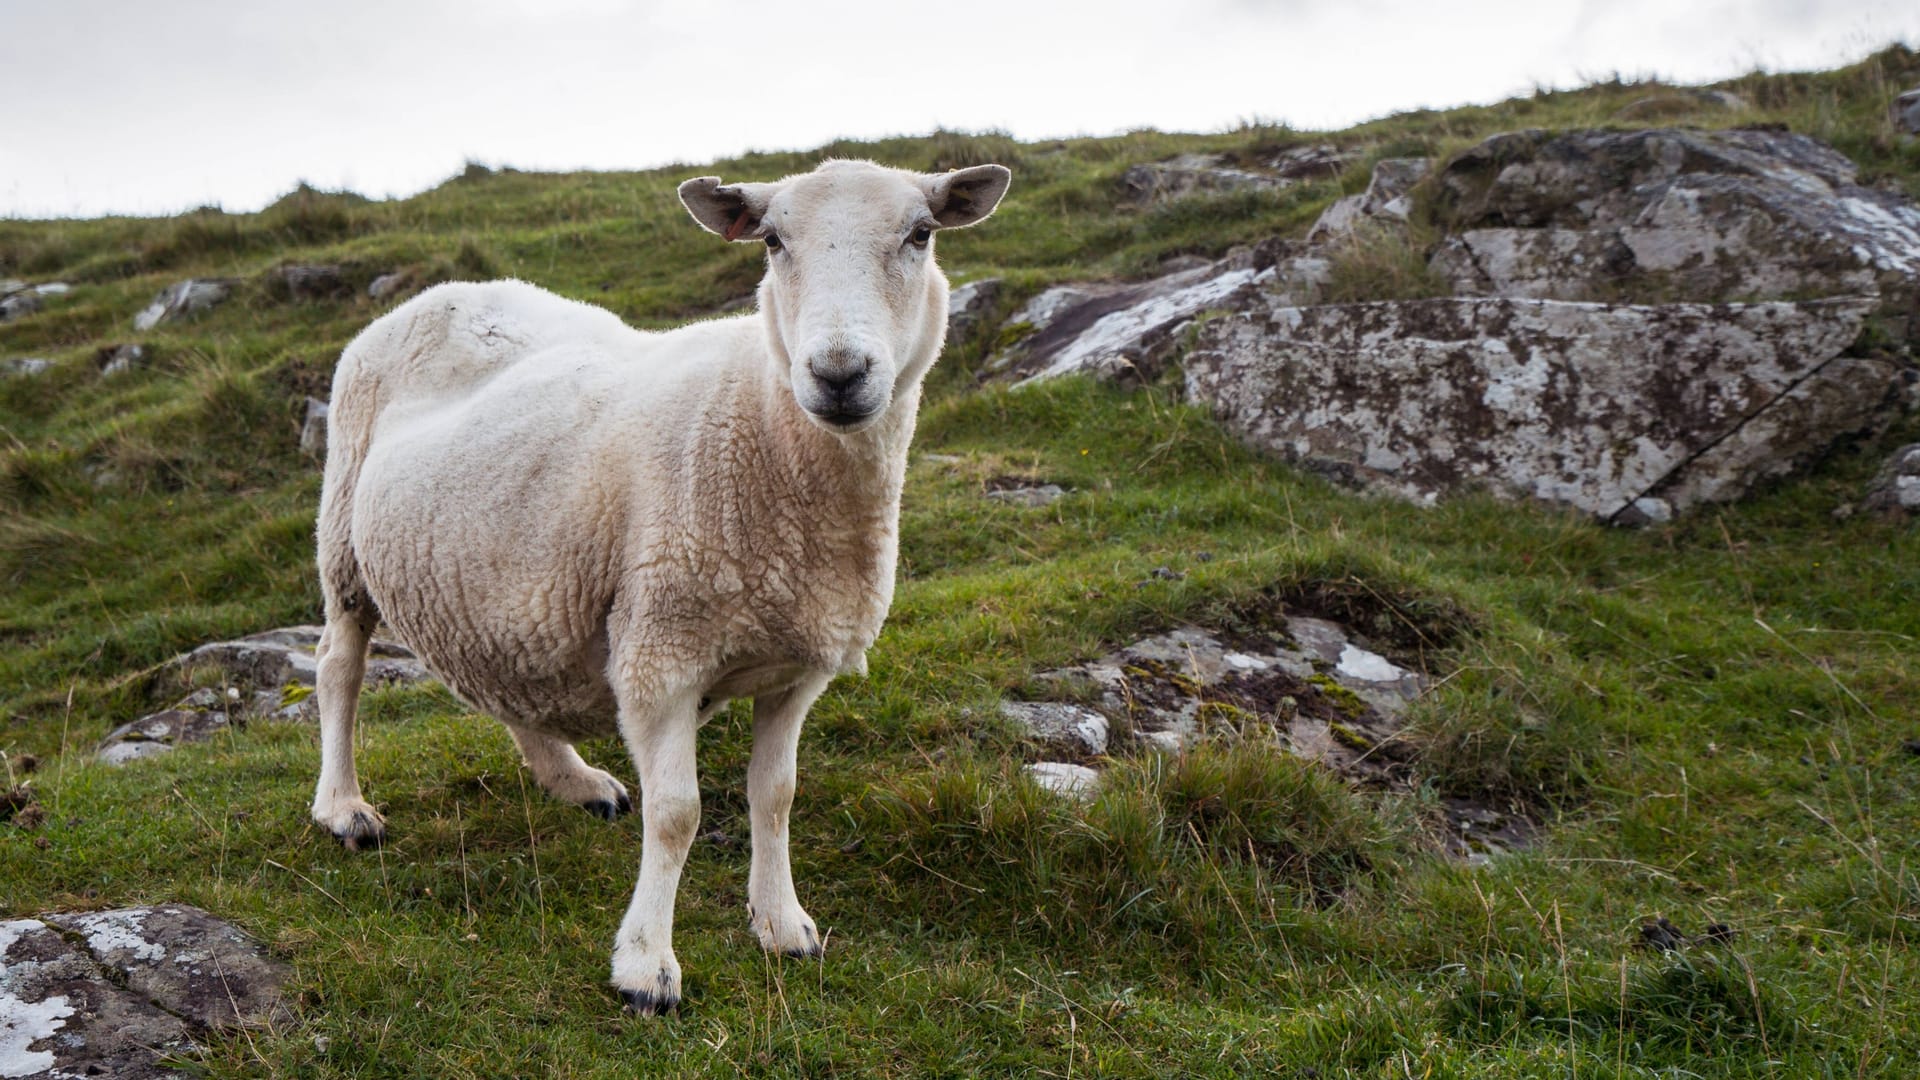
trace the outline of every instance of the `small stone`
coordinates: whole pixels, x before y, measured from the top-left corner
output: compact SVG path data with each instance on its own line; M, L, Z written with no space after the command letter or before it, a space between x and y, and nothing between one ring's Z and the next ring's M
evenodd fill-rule
M0 363L0 375L17 376L36 376L44 373L52 366L49 360L36 357L11 358Z
M1064 496L1065 490L1056 484L1043 484L1032 486L1011 487L987 492L986 497L995 501L1031 509L1035 509L1047 506Z
M1052 702L1008 702L1001 703L1000 714L1018 726L1030 738L1045 745L1078 755L1097 756L1106 753L1110 734L1110 726L1105 716L1094 710L1076 705Z
M39 294L35 291L22 289L0 297L0 324L24 317L40 310L43 305Z
M231 296L235 282L229 279L186 279L161 291L149 306L134 317L135 330L147 331L164 322L178 320L210 309L224 302Z
M330 407L329 403L309 396L305 402L305 412L299 441L301 450L311 456L324 458L327 446L328 420Z
M395 272L376 276L369 285L367 292L368 297L375 300L382 300L400 293L411 285L411 275L405 272Z
M133 344L102 347L95 353L95 363L102 378L123 374L143 365L147 355L144 346Z
M1025 775L1041 788L1059 796L1080 801L1090 800L1097 792L1100 776L1095 770L1078 764L1055 762L1030 763L1024 767Z

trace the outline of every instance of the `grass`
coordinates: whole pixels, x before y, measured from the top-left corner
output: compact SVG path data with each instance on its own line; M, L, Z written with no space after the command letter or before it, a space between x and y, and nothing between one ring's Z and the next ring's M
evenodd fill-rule
M830 937L824 963L763 958L744 920L746 711L736 706L701 733L703 824L681 891L676 942L689 990L682 1016L650 1024L621 1017L603 979L639 855L638 821L607 825L534 791L503 730L434 689L373 691L365 700L359 767L395 838L379 854L351 856L306 821L317 750L311 729L264 724L122 771L89 764L93 741L145 705L142 671L196 643L318 617L310 538L318 469L296 449L303 397L324 394L334 355L384 305L357 298L295 304L262 284L273 266L336 262L354 279L511 274L608 306L639 326L669 325L750 291L759 262L685 223L671 183L693 172L753 180L805 167L815 155L764 155L660 173L544 175L473 169L433 191L389 204L303 189L256 216L203 211L166 220L0 221L0 274L76 283L38 315L0 328L0 354L50 357L48 374L0 380L0 738L7 787L29 782L45 820L0 822L0 914L184 900L241 923L294 967L292 1020L270 1031L216 1039L188 1065L205 1075L582 1075L673 1074L1484 1076L1908 1076L1920 1054L1920 800L1920 715L1920 536L1911 525L1830 515L1920 423L1848 449L1742 503L1642 533L1617 532L1555 510L1466 497L1428 511L1352 494L1249 453L1161 388L1126 394L1071 380L1017 393L974 385L991 327L936 368L916 450L908 479L897 604L865 679L837 682L815 709L805 741L792 844L802 899ZM1418 785L1406 794L1361 790L1256 744L1212 745L1177 761L1123 760L1087 808L1052 800L1019 778L1027 750L993 719L993 703L1044 670L1181 623L1256 619L1279 599L1339 616L1444 678L1414 719ZM1613 83L1451 112L1405 114L1329 136L1254 125L1215 135L1134 134L1036 145L961 133L824 148L929 169L1000 159L1018 172L1015 194L990 224L941 242L954 277L1004 276L1003 313L1051 281L1146 274L1164 257L1296 234L1366 170L1280 194L1122 210L1113 191L1127 165L1194 150L1246 155L1326 139L1378 156L1453 152L1498 129L1603 124L1659 87ZM1833 141L1874 174L1920 195L1920 153L1887 130L1884 101L1920 76L1915 54L1896 47L1840 72L1734 79L1747 110L1679 115L1671 123L1779 122ZM1473 870L1436 855L1426 826L1455 794L1522 805L1550 825L1537 849ZM196 320L134 335L130 317L164 285L188 275L240 278L236 299ZM1060 483L1072 494L1038 511L982 499L983 484L1002 474ZM1355 261L1340 287L1358 297L1418 270L1388 246ZM138 340L151 360L135 373L100 379L96 350ZM1664 915L1690 939L1670 953L1641 946L1641 922ZM593 763L632 775L618 745L587 745Z

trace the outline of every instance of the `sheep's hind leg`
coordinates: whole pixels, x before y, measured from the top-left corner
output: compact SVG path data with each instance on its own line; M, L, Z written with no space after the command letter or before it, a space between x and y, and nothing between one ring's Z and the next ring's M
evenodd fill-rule
M632 801L626 787L606 771L588 765L570 743L531 729L508 723L507 727L520 749L526 763L543 789L559 800L572 803L609 822L632 809Z
M796 747L806 714L831 677L816 673L785 689L756 697L754 704L754 740L747 778L753 847L748 893L750 921L764 949L792 956L819 956L824 948L815 924L800 905L793 886L788 845L788 825L796 784Z
M622 733L636 762L641 788L641 809L644 839L637 887L618 932L613 955L612 980L630 1012L651 1016L676 1010L681 998L681 972L670 941L679 878L699 822L700 804L695 757L698 710L698 692L687 692L658 702L632 703L623 696L620 721Z
M383 817L362 797L354 762L353 739L355 720L373 622L355 611L330 612L316 653L317 665L316 690L321 734L321 769L312 810L313 819L353 851L380 846L386 837Z

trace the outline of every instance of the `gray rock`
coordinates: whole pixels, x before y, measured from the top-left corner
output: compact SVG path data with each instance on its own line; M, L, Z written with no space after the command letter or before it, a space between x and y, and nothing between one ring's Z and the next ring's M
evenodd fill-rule
M1214 308L1230 307L1275 279L1272 263L1259 267L1253 259L1228 260L1139 283L1074 285L1050 288L1029 301L1008 323L1008 331L1024 331L1026 335L988 360L987 372L1014 375L1023 383L1084 372L1120 382L1145 382L1159 375L1182 329L1197 315Z
M353 290L341 267L332 265L286 265L268 271L267 282L270 290L274 295L295 301L302 301L340 298L351 294Z
M235 284L232 279L187 279L162 290L150 305L134 317L135 330L147 331L164 322L179 320L208 310L230 298Z
M1078 757L1096 757L1106 753L1109 739L1109 721L1100 712L1077 705L1052 702L1008 702L1001 702L1000 714L1016 725L1027 737L1052 749Z
M125 344L121 345L104 347L96 351L95 362L101 376L105 377L123 374L144 365L147 355L145 347L137 344Z
M1338 176L1357 160L1357 155L1331 144L1319 144L1291 148L1278 154L1269 162L1269 166L1277 176L1283 179L1304 181L1333 179Z
M1309 232L1307 239L1310 244L1326 244L1348 238L1365 225L1384 223L1404 224L1412 211L1412 189L1429 174L1432 165L1426 158L1390 158L1375 162L1368 188L1363 193L1338 199L1323 212Z
M1066 492L1060 486L1052 484L1010 487L986 492L987 499L1031 509L1040 508L1051 504L1061 498Z
M1282 176L1232 167L1222 154L1185 154L1170 160L1132 166L1123 173L1120 183L1123 198L1138 204L1162 202L1196 195L1243 191L1277 190L1292 181Z
M0 375L19 376L33 376L43 374L51 367L51 361L43 358L31 357L9 358L0 364Z
M1651 94L1633 101L1616 112L1615 119L1630 122L1639 122L1672 118L1705 112L1740 111L1749 108L1748 102L1737 94L1728 91L1690 88L1674 88Z
M156 1080L179 1075L157 1063L161 1054L192 1051L201 1032L265 1025L282 1014L281 990L290 972L243 932L186 904L158 906L0 922L0 1076L42 1078L106 1077L115 1080Z
M299 442L301 450L311 456L324 458L327 446L329 403L309 396L305 402L305 412Z
M367 292L368 297L375 300L386 299L404 292L412 283L412 275L404 271L378 275L370 282Z
M1907 134L1920 134L1920 86L1906 91L1898 96L1891 107L1892 121L1896 129Z
M233 641L207 644L176 658L154 671L148 697L163 702L180 687L218 676L222 689L202 687L163 709L115 728L100 744L95 757L114 766L163 754L180 746L205 741L226 730L254 721L308 722L316 718L311 692L318 672L314 654L322 628L297 625ZM432 679L422 663L403 644L377 637L372 644L365 677L366 686L411 685Z
M1444 299L1303 307L1258 307L1204 324L1185 363L1186 389L1247 442L1339 477L1429 503L1446 492L1477 486L1571 505L1608 519L1646 495L1665 499L1676 512L1703 501L1730 499L1853 433L1877 428L1900 408L1906 375L1894 361L1842 357L1876 303L1857 298L1795 303L1636 306L1497 299Z
M1040 762L1024 765L1024 774L1039 787L1057 796L1078 801L1089 801L1096 795L1100 781L1100 773L1084 765L1059 762Z
M1637 299L1712 302L1878 294L1884 314L1904 324L1920 290L1920 209L1896 193L1860 186L1854 164L1825 144L1804 135L1762 130L1708 131L1662 129L1630 132L1582 131L1556 136L1531 131L1494 137L1452 160L1439 175L1435 209L1449 233L1430 263L1462 295L1591 300Z
M1920 442L1901 447L1894 452L1869 485L1862 504L1865 509L1886 514L1920 514Z
M992 310L1002 290L1003 284L999 278L988 278L969 282L952 289L949 299L948 331L947 338L949 344L966 340Z
M0 297L0 324L24 317L40 310L43 305L38 293L31 290L21 290Z

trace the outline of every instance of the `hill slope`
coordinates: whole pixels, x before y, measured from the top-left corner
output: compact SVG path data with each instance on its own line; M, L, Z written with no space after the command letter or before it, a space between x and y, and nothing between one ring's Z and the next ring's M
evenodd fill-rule
M1884 104L1920 78L1920 57L1896 47L1840 72L1733 80L1745 108L1653 106L1662 88L1618 83L1447 112L1406 114L1327 136L1256 127L1209 136L1144 133L1043 144L947 133L637 174L542 175L474 169L431 192L389 204L302 189L260 214L0 224L0 275L75 286L0 332L0 356L50 359L42 375L0 377L0 753L42 810L0 825L0 915L182 899L241 922L296 965L299 995L283 1028L214 1041L200 1065L213 1075L628 1075L640 1061L664 1071L1163 1074L1170 1069L1310 1075L1905 1075L1920 1054L1920 871L1920 714L1920 539L1910 525L1831 517L1915 423L1730 509L1646 533L1620 533L1547 510L1465 498L1428 511L1356 496L1249 454L1162 388L1130 396L1074 380L1015 393L974 385L989 339L956 342L934 375L906 495L899 599L867 680L835 684L804 739L793 845L802 898L831 936L824 964L763 960L744 924L746 710L739 705L702 733L703 830L680 895L679 955L691 979L684 1016L658 1025L623 1020L603 985L606 950L639 857L638 822L606 825L532 791L502 730L430 688L369 695L360 770L396 835L379 856L349 856L305 820L317 755L310 729L266 724L120 771L89 764L93 741L147 704L145 670L192 645L318 617L310 539L319 472L297 447L301 413L351 334L392 303L365 297L372 278L521 277L658 327L710 312L751 292L761 261L694 228L672 194L684 175L767 180L836 154L931 170L997 160L1016 170L1014 195L988 225L941 241L950 276L1006 278L1003 312L1054 280L1140 276L1167 259L1300 232L1379 157L1451 153L1501 129L1609 125L1652 108L1676 124L1782 123L1830 141L1876 177L1920 198L1920 148L1891 134ZM1280 604L1344 619L1427 666L1441 683L1414 715L1408 783L1356 788L1251 739L1116 763L1098 801L1078 809L1018 781L1026 750L993 709L1038 673L1179 624L1258 630ZM1344 173L1281 190L1130 207L1118 194L1128 167L1196 151L1252 158L1324 141L1356 152ZM1547 823L1536 848L1474 870L1437 854L1431 826L1455 796ZM233 278L235 298L195 319L136 333L131 320L159 289L187 277ZM272 282L278 266L342 266L350 294L297 300ZM1053 481L1073 494L1037 511L980 497L1001 477ZM1662 915L1695 939L1674 951L1642 947L1641 921ZM101 351L134 342L147 350L136 370L102 378ZM588 758L629 777L621 748L608 742ZM1392 270L1354 267L1355 296Z

